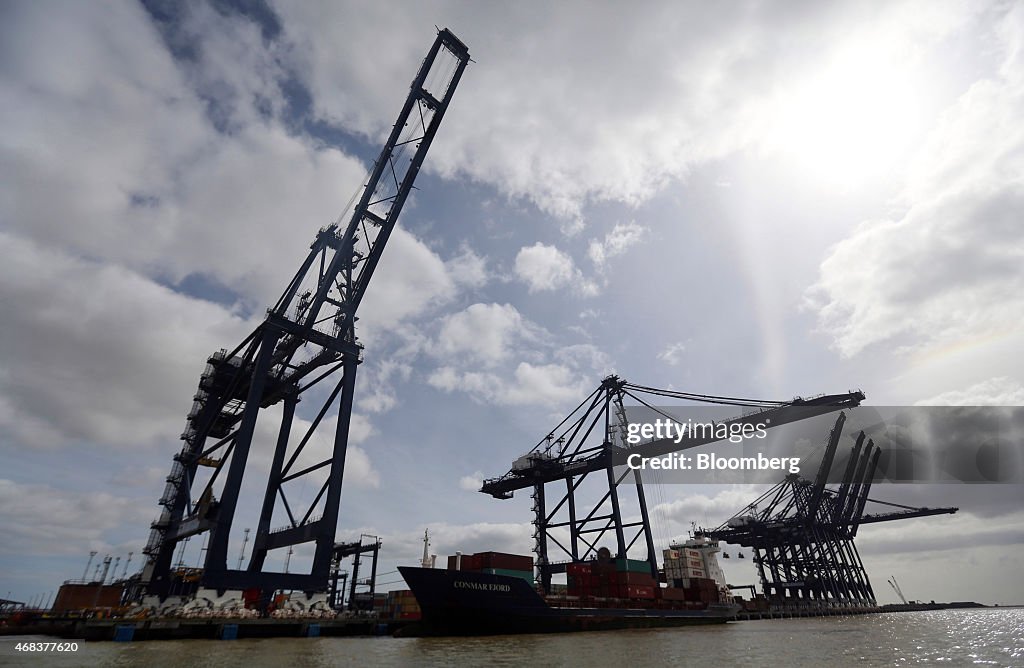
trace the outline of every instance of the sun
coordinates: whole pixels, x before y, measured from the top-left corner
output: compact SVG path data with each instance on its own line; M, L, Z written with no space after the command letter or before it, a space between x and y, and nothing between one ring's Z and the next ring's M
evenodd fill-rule
M766 144L804 177L842 189L854 189L866 182L889 177L908 156L913 145L922 136L924 107L923 83L910 66L880 51L864 49L849 49L812 70L810 76L783 87L773 105Z

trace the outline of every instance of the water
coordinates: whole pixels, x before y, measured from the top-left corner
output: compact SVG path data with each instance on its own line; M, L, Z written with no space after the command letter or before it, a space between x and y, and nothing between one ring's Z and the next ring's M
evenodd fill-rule
M869 615L854 617L748 621L717 626L589 633L462 638L332 638L217 641L164 641L121 643L81 643L77 654L32 654L15 652L14 645L28 637L0 637L0 665L27 666L205 667L314 666L577 666L692 665L705 661L710 667L813 666L897 666L920 665L961 666L1024 666L1024 608L1006 608ZM35 641L54 641L35 636Z

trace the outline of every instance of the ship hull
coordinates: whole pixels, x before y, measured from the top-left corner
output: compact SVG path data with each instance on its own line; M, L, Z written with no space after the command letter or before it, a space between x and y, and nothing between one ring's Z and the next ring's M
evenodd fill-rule
M553 607L533 589L532 584L520 578L475 572L399 567L400 571L416 598L422 611L422 622L404 629L401 635L423 635L462 636L531 633L551 633L723 623L735 618L738 606L724 604L709 606L705 609L671 609L654 607L655 601L606 600L598 607L595 601L573 601L571 607Z

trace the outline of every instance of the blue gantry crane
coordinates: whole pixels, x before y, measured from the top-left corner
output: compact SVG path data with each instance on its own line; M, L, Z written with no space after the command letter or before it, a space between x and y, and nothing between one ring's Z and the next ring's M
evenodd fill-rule
M362 349L355 332L356 313L470 57L467 47L448 29L440 30L411 85L411 90L346 225L331 224L319 231L305 260L261 324L234 349L218 351L207 359L182 438L184 445L174 459L146 547L142 583L146 594L166 597L172 590L175 546L193 536L208 533L200 586L216 589L290 589L324 593L329 587L356 376ZM281 416L248 567L228 568L229 538L258 420L272 406ZM310 573L269 572L265 568L268 551L314 541L315 549ZM336 415L330 452L320 461L298 466L299 458L329 414ZM309 507L294 507L288 497L300 482L319 490ZM308 426L294 420L300 398L313 405ZM285 526L271 527L279 518Z

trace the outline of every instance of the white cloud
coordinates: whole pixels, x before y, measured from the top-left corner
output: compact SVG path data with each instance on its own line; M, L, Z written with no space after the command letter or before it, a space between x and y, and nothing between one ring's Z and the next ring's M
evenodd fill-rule
M624 253L631 247L642 240L649 229L634 222L616 224L610 232L601 240L596 239L591 242L588 248L588 256L598 268L603 268L607 260Z
M380 488L380 474L375 469L366 451L362 448L350 443L347 449L344 480L345 486L352 485L358 488Z
M683 362L686 345L683 341L670 344L657 355L658 359L663 361L672 366L676 366Z
M586 394L593 380L581 376L571 368L560 364L546 364L536 365L522 361L516 368L511 379L491 372L461 371L451 366L444 366L433 372L428 378L428 384L448 392L459 390L468 393L474 400L503 405L557 405L577 400Z
M131 498L104 492L78 492L42 484L28 484L0 478L0 523L4 528L5 539L0 546L0 553L12 554L27 560L34 555L67 555L80 554L91 549L101 552L113 551L114 544L111 532L129 522L142 527L157 515L157 507L148 499Z
M744 508L751 500L755 499L763 488L755 485L731 485L710 496L703 494L688 494L680 498L655 505L651 508L651 513L664 518L671 524L667 529L677 532L689 528L691 522L696 522L700 527L710 522L713 528Z
M532 525L527 522L517 523L497 523L484 522L462 525L437 524L433 523L429 525L434 551L440 555L453 554L458 551L468 554L485 551L502 551L518 554L531 554L532 546Z
M596 346L591 344L575 344L560 348L554 351L554 358L559 361L578 369L591 371L597 374L603 374L612 372L614 364L611 358L606 353Z
M521 248L516 257L514 269L517 277L527 285L530 293L557 290L570 287L576 292L584 296L594 296L598 291L597 286L584 278L569 255L552 246L538 242L531 246Z
M393 232L360 308L360 336L371 338L381 331L396 328L402 321L421 315L438 306L449 302L457 293L456 281L446 268L444 261L421 241L398 226Z
M457 284L473 288L478 288L484 286L490 278L487 269L487 263L485 258L478 255L470 248L464 247L459 255L446 262L449 273Z
M903 65L969 19L970 7L911 3L888 3L883 6L831 5L809 12L792 7L782 11L748 2L714 6L648 2L641 6L602 6L601 12L584 3L566 2L527 12L514 5L356 6L333 2L329 7L283 1L276 4L296 67L313 91L315 111L320 117L378 136L384 132L410 76L409 63L417 63L432 36L422 26L449 25L468 46L476 61L466 71L427 168L449 175L462 174L496 186L510 196L527 198L567 221L565 232L572 234L582 226L581 208L590 201L641 202L674 180L685 177L692 166L752 146L774 150L773 118L789 119L809 105L791 103L808 83L828 76L828 67L846 55L885 53L875 70L883 74ZM878 147L878 139L858 125L831 133L820 117L807 140L855 131L860 143L839 143L838 147L858 152L864 144ZM373 35L362 27L376 22L388 26L389 48L381 52ZM375 53L373 69L358 55ZM595 35L613 35L615 40L594 39ZM358 25L347 18L361 16Z
M437 352L447 357L458 357L490 368L510 358L516 345L536 340L543 335L542 330L521 316L518 310L509 304L490 304L476 303L464 310L447 316L442 322L436 346Z
M0 232L0 296L7 310L0 333L0 345L6 353L4 367L0 374L0 427L16 435L18 442L38 447L59 447L82 439L103 445L145 447L161 441L175 441L180 432L205 359L215 350L239 342L253 326L219 305L180 295L129 270L77 259Z
M969 406L990 405L1001 406L1024 405L1024 386L1018 381L1005 377L996 377L975 384L965 389L959 390L951 390L917 402L915 405L933 406Z
M477 492L480 490L484 476L484 474L480 471L476 471L470 475L462 476L459 482L459 486L463 491Z
M1018 7L1005 16L992 46L1006 57L1001 75L974 83L941 118L915 162L906 186L907 209L902 218L865 222L850 237L836 245L821 264L819 280L809 294L809 303L818 312L820 324L844 356L851 356L878 342L889 341L911 348L976 341L1019 332L1024 318L1024 229L1019 223L1019 213L1024 207L1024 126L1018 121L1024 114L1024 84L1021 43L1024 32L1024 10Z
M317 229L335 219L352 189L364 182L365 167L354 159L311 138L294 134L278 116L282 102L280 56L274 43L265 41L254 23L198 4L184 10L182 33L195 48L194 59L172 60L141 7L114 4L104 13L73 6L56 13L32 4L18 7L19 28L5 22L5 52L22 67L5 71L0 85L5 97L21 101L0 111L0 178L7 186L0 202L0 215L17 234L175 283L197 273L238 293L257 311L274 301L304 257ZM483 262L468 252L456 258L450 275L442 259L400 226L391 236L361 314L363 327L385 329L453 297L457 282L479 285ZM68 62L76 62L75 79L68 78Z
M372 365L368 366L364 363L364 368L360 370L357 380L358 394L357 405L363 410L373 413L384 413L394 408L398 402L395 381L407 382L412 372L412 366L392 358L377 359Z

